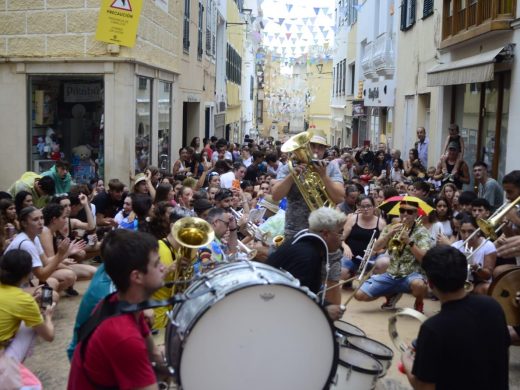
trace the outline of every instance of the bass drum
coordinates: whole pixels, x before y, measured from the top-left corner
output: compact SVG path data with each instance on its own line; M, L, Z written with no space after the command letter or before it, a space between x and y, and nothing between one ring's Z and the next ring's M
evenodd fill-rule
M288 273L260 263L243 262L224 265L207 273L203 278L193 283L184 293L195 297L176 305L171 313L171 320L166 331L166 348L168 362L175 371L175 378L180 389L189 390L213 389L232 390L269 390L306 389L313 390L326 388L336 371L338 350L333 328L324 310L317 302L316 295L301 287L298 280Z

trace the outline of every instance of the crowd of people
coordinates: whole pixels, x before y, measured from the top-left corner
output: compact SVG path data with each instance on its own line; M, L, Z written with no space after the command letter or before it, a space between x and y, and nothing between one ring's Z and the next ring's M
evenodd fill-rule
M488 219L505 201L514 202L520 195L520 170L506 174L501 184L489 176L487 163L478 161L471 164L476 191L462 189L470 183L470 167L464 159L464 144L456 125L451 125L441 158L435 165L430 162L425 128L417 129L417 141L404 161L400 151L381 143L372 151L369 145L359 148L329 146L325 133L314 130L308 146L314 159L309 163L290 161L291 155L282 151L282 142L270 139L258 142L248 137L239 145L220 139L193 139L189 146L181 148L169 174L151 166L129 178L111 178L106 185L102 178L93 179L89 185L76 185L71 181L67 161L58 161L51 171L41 174L27 172L0 196L0 251L3 255L0 265L0 350L20 363L26 381L38 381L23 365L37 335L50 342L55 337L52 316L61 298L79 295L74 287L77 280L91 280L77 313L73 339L67 352L72 362L69 389L121 386L147 387L157 382L149 361L161 364L160 354L151 341L150 333L166 327L168 307L156 308L137 315L122 314L121 318L99 319L87 335L80 329L91 321L93 309L101 305L109 310L114 301L138 303L149 298L159 300L172 296L175 276L180 268L193 267L195 277L227 262L250 258L289 271L317 296L332 321L342 317L346 308L341 303L341 288L353 288L345 281L356 276L368 262L366 277L353 294L361 302L386 297L381 309L392 310L404 292L415 296L414 309L423 312L425 299L439 299L422 265L432 249L451 246L468 258L469 268L464 281L472 285L472 294L486 295L493 278L517 264L515 256L520 256L520 216L514 207L506 214L500 237L494 242L478 231L477 219ZM196 260L179 257L181 245L172 229L177 220L197 217L209 223L215 239L200 249ZM333 207L311 208L294 181L309 169L316 173ZM52 288L51 304L44 303L43 292ZM519 329L510 328L511 339L519 340Z

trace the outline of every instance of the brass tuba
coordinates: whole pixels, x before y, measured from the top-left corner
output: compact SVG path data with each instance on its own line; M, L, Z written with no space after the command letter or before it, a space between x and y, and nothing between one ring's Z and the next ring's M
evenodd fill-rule
M311 211L315 210L321 207L335 207L335 204L327 193L324 182L314 168L313 159L317 156L314 156L310 147L310 141L313 135L311 131L306 131L293 136L282 145L281 150L282 152L291 154L288 163L290 172L298 189L305 201ZM306 164L306 169L298 176L293 166L294 163L299 164Z
M201 218L191 217L184 217L177 221L172 227L172 235L177 243L181 246L176 251L176 257L177 265L175 270L173 294L182 292L186 289L189 282L192 278L194 273L194 264L198 258L198 252L199 248L209 245L214 238L214 232L210 224ZM187 258L190 262L189 267L183 267L180 263L181 258Z

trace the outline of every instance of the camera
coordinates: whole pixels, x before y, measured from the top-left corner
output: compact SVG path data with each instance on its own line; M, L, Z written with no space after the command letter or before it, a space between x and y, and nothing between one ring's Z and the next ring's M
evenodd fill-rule
M53 290L50 286L46 285L45 285L43 286L42 287L42 292L40 306L44 309L53 304Z

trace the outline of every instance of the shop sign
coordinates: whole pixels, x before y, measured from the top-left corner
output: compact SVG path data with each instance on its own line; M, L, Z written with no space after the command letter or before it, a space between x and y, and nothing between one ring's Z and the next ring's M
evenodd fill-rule
M112 44L117 44L122 46L133 47L135 44L141 9L143 0L102 0L96 32L96 40Z
M365 111L365 107L363 103L353 103L352 106L352 116L355 117L359 117L364 116L366 115Z
M92 102L101 101L103 98L103 91L102 87L100 83L64 83L64 101L68 103Z

